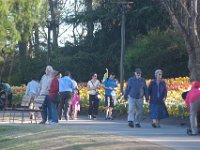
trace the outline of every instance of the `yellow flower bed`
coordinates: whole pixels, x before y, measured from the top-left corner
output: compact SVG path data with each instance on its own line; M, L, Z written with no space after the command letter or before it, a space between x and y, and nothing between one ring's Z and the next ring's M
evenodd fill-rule
M187 77L178 77L180 78L175 78L165 79L168 91L168 95L166 101L167 108L169 113L171 116L182 117L187 117L189 114L187 110L185 104L183 99L182 101L181 94L182 92L187 90L190 86L189 78ZM87 83L79 83L78 86L80 90L81 103L81 107L84 108L88 108L89 103L88 101L89 97L89 93L87 87ZM127 109L126 106L127 102L125 102L121 93L120 92L120 85L119 85L116 91L117 95L117 104L115 108L115 110L121 113L126 113ZM18 86L12 87L13 92L14 102L16 101L16 103L19 102L20 97L21 97L24 95L26 86L25 85L21 85L23 86L17 87ZM101 94L102 100L101 99L100 104L99 109L102 110L104 109L104 90L105 89L101 88L99 90L100 96ZM149 111L148 103L145 103L144 106L144 112L146 113L150 112ZM147 86L150 82L150 80L147 80ZM124 87L126 87L126 83L124 83Z

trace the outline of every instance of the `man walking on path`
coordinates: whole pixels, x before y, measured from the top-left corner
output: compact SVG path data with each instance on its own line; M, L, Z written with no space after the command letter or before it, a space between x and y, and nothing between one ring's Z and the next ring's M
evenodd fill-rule
M124 97L127 101L128 98L128 125L133 128L135 123L135 127L139 128L141 127L140 123L142 115L143 105L143 101L144 101L143 97L145 96L147 102L148 98L148 92L146 82L146 80L140 76L142 72L140 68L136 68L138 69L135 69L135 76L130 78L129 79L125 90Z
M70 76L71 76L71 75L70 71L66 71L65 76L63 76L63 77L59 79L59 92L61 97L61 101L59 107L59 119L60 121L63 113L64 113L65 120L69 120L70 118L70 113L72 101L72 93L75 88L74 86L74 82L72 80Z

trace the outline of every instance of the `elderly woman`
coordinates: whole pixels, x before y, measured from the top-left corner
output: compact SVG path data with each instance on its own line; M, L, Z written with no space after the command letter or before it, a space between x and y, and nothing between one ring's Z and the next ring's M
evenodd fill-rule
M150 112L151 118L153 122L152 123L152 127L157 128L161 127L160 126L160 119L166 118L169 117L165 104L165 100L167 96L167 91L166 84L164 80L162 80L162 70L158 69L155 72L155 79L150 82L148 89L149 94L150 98Z

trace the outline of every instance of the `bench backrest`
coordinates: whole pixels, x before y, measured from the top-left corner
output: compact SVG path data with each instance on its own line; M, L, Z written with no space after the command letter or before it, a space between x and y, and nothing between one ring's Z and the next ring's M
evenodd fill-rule
M45 96L37 96L34 100L34 109L40 109L38 108L42 107L43 102L44 104Z
M31 97L31 96L24 95L21 102L21 106L24 107L28 107L30 103Z

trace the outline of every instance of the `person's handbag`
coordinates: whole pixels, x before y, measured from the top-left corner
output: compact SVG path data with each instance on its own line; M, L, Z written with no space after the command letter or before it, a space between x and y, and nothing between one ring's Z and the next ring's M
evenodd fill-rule
M181 95L183 100L184 99L185 101L188 91L183 92Z
M99 100L100 98L101 100L101 96L99 92L97 91L96 90L95 98Z

